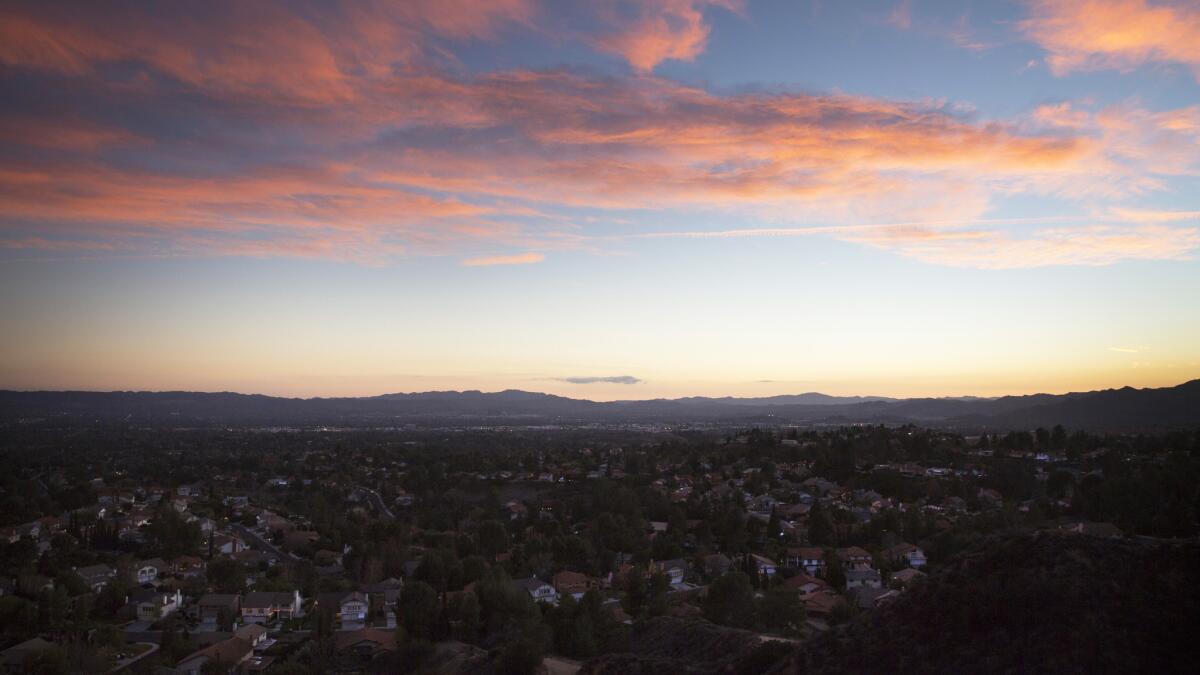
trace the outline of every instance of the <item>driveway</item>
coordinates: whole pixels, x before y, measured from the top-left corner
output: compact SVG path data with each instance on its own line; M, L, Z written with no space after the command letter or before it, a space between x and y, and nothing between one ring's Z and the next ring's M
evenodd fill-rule
M107 672L110 673L116 673L145 658L153 654L159 649L159 645L151 642L139 642L134 644L148 646L147 650L137 655L118 662L116 666Z

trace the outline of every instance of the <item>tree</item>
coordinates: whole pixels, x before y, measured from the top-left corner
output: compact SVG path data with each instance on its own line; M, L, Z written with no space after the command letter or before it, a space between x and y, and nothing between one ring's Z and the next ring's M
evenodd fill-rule
M478 638L481 624L481 609L476 595L472 592L465 592L455 609L455 616L457 623L457 635L459 639L468 642L472 642Z
M835 543L835 535L832 521L821 505L817 502L812 508L809 515L808 532L808 538L811 544L818 546L830 545Z
M495 560L496 555L507 550L509 544L507 531L503 523L497 520L488 520L479 524L477 531L478 546L481 553L489 560Z
M637 568L626 574L626 584L624 600L624 609L633 617L640 616L649 599L649 591L644 577Z
M839 590L844 590L846 583L846 577L840 560L834 551L827 551L826 558L827 562L825 575L825 579L830 585Z
M400 597L400 609L406 630L413 639L429 640L433 638L436 631L438 612L438 595L432 586L422 581L415 581L406 585Z
M786 634L797 634L800 625L805 621L805 610L798 600L794 592L785 590L775 590L765 593L757 603L757 612L760 624L768 630L776 631Z
M542 651L541 646L532 640L521 639L510 643L503 649L496 661L495 665L498 675L532 675L542 663Z
M209 563L207 569L207 578L219 593L238 593L242 591L245 583L245 577L241 565L235 561L222 558Z
M730 572L720 577L711 584L702 605L705 617L715 623L742 628L752 628L755 621L755 611L754 596L749 579L743 572Z

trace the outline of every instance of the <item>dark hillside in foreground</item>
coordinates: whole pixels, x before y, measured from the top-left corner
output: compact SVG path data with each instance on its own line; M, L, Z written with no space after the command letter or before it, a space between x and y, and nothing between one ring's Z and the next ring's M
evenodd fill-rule
M860 617L842 629L820 637L806 645L797 657L796 673L891 673L898 672L997 673L1043 672L1066 673L1194 672L1200 650L1194 631L1200 620L1200 590L1194 576L1200 568L1200 545L1192 543L1173 545L1052 533L1041 533L993 541L905 594L896 603Z
M1200 427L1200 379L1173 387L1154 389L1120 389L1058 395L1009 396L996 399L872 399L868 397L834 397L812 394L751 399L695 398L601 402L513 390L491 393L477 391L394 394L373 397L296 399L233 393L159 392L36 392L0 391L0 424L42 424L66 426L118 423L139 426L200 427L249 426L253 427L296 426L389 427L408 425L563 425L653 423L658 424L697 423L739 425L824 424L913 424L994 431L1063 425L1073 429L1124 432L1147 432Z

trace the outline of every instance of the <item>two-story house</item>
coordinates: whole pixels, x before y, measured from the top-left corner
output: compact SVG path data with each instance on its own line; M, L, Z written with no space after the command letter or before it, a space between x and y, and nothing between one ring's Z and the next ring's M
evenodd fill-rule
M824 572L826 565L824 549L817 547L792 547L787 550L786 563L788 567L799 569L802 568L807 574L811 575Z
M319 611L330 610L343 629L352 628L364 624L369 613L369 599L365 593L358 591L349 591L345 592L336 592L322 593L318 595L314 607Z
M922 549L914 545L906 543L900 543L887 550L887 554L889 558L894 564L906 566L916 569L923 567L926 563L926 556Z
M174 613L182 607L183 601L181 592L177 589L173 593L159 592L152 593L149 597L142 599L137 605L137 617L139 621L153 623Z
M836 554L844 569L848 570L859 569L870 569L872 562L872 556L868 551L857 546L837 549Z
M241 603L241 615L243 623L252 623L259 624L270 623L276 620L286 620L301 616L302 600L298 590L291 592L252 592L247 594Z
M93 592L98 593L111 581L116 577L116 570L105 564L97 564L78 568L74 571L88 586Z
M206 594L200 598L197 604L198 617L202 626L212 629L216 628L220 622L222 615L227 615L231 621L240 614L241 596L236 594Z
M559 594L553 586L536 578L528 578L526 579L519 579L512 582L515 587L529 594L532 599L536 602L547 603L557 605L559 598Z

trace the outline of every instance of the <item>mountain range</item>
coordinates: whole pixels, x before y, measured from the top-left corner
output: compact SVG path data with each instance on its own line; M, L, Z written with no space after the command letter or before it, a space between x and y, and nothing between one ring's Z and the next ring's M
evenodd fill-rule
M141 425L197 426L336 426L385 427L409 424L507 425L648 424L698 423L719 424L906 424L982 430L1024 429L1061 424L1069 428L1114 431L1156 431L1200 426L1200 379L1172 387L1137 389L1131 387L1056 395L1042 394L993 398L935 398L837 397L816 393L760 398L713 398L699 397L601 402L516 390L487 393L478 391L406 393L354 398L289 398L234 393L166 392L0 391L0 422L78 424L117 422Z

